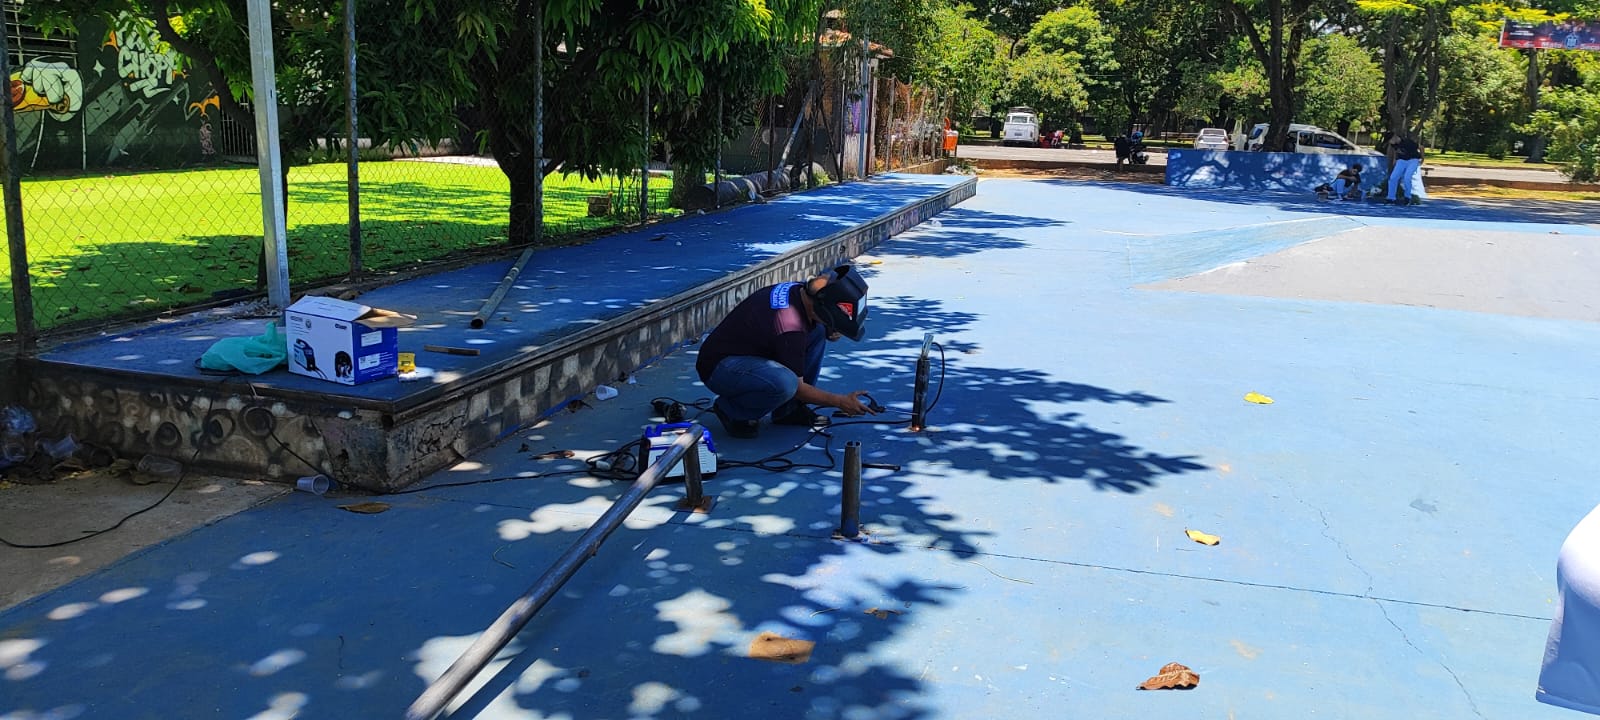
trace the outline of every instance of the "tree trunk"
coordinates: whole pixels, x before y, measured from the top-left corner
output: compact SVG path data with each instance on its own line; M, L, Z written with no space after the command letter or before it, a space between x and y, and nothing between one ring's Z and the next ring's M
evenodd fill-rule
M537 186L534 163L522 163L527 166L514 173L507 172L510 186L510 200L508 230L508 239L511 244L521 244L533 242L535 238L534 229L538 220L535 201Z
M1531 117L1534 112L1538 110L1540 92L1542 83L1539 70L1538 59L1538 49L1529 47L1526 52L1528 66L1524 94L1524 100L1526 107L1526 115ZM1533 135L1528 142L1528 156L1526 162L1531 163L1543 163L1546 139L1543 135Z
M705 184L704 179L707 168L684 159L675 159L672 165L672 184L670 194L670 203L673 207L684 208L692 190Z

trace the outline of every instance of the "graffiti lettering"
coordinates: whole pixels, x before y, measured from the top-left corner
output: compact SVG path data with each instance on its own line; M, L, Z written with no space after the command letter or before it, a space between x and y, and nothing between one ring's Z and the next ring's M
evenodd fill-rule
M124 13L116 21L115 37L118 44L117 69L119 76L123 78L131 91L143 93L147 98L153 97L172 84L177 73L179 56L163 43L148 22Z

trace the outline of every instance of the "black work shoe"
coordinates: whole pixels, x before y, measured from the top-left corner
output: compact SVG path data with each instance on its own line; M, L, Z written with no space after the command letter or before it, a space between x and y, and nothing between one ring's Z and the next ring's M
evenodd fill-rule
M830 420L825 416L817 413L802 403L795 403L786 411L775 412L772 417L772 422L776 425L781 425L805 427L817 427L829 425Z
M712 409L729 436L740 439L752 439L757 437L759 425L756 420L737 420L726 415L719 405L713 403Z

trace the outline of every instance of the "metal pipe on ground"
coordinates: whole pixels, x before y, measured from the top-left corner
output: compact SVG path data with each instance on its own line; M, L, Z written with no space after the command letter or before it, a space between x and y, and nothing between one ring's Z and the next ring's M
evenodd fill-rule
M841 495L841 522L838 535L847 539L853 539L859 536L859 521L862 474L861 445L859 441L848 441L845 448L843 475L843 487Z
M405 720L434 720L461 691L512 639L598 549L607 538L661 481L669 470L686 457L686 453L698 453L697 445L703 433L700 423L694 423L668 448L556 562L532 587L504 611L440 677L432 683L406 711Z
M534 249L530 248L523 251L516 262L490 297L475 315L471 321L471 327L475 329L481 329L489 316L493 315L531 257Z

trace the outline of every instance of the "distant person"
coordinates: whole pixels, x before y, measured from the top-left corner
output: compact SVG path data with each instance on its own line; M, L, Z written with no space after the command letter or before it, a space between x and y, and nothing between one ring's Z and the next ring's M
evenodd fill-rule
M1116 166L1119 170L1129 158L1131 153L1131 143L1129 139L1126 135L1120 135L1113 139L1113 143L1116 159Z
M1393 204L1397 202L1397 194L1403 193L1406 197L1406 203L1414 204L1420 201L1412 195L1411 185L1412 179L1423 161L1423 155L1416 141L1409 135L1402 135L1392 143L1395 155L1393 167L1388 179L1387 202Z
M1360 188L1363 165L1357 163L1351 165L1339 173L1330 185L1333 197L1342 200L1360 199L1361 188Z

